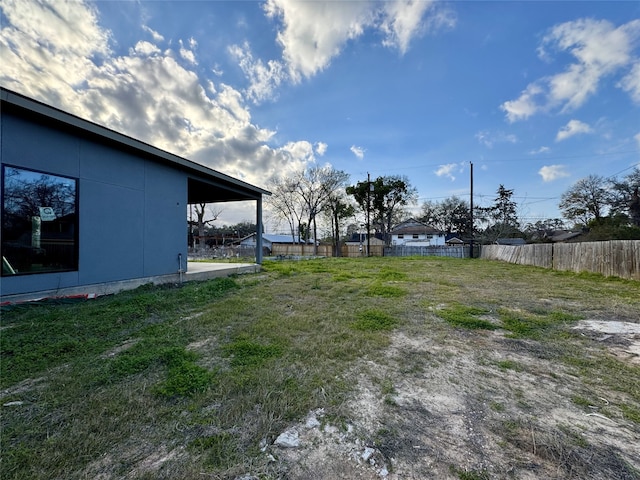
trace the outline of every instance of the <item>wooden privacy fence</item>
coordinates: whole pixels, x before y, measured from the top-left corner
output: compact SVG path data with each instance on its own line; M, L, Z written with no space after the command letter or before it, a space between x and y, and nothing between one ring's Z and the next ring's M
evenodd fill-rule
M481 249L481 258L542 267L565 271L599 273L606 276L615 276L632 280L640 280L640 240L611 240L613 241L548 244L534 244L519 246L491 245L483 245Z
M366 253L367 246L365 242L362 247L362 251L360 245L349 245L343 244L341 248L341 255L344 257L351 257L351 258L367 256ZM384 252L384 245L370 245L370 256L383 256Z
M279 244L273 243L271 249L271 256L312 256L316 255L321 256L333 256L332 249L333 251L332 245L317 245L317 254L313 245L303 244Z
M470 247L462 245L448 246L419 246L393 245L395 246L386 247L384 253L385 256L400 256L404 257L409 256L435 256L461 258L468 258L470 254ZM474 257L477 257L478 251L477 246L474 246Z

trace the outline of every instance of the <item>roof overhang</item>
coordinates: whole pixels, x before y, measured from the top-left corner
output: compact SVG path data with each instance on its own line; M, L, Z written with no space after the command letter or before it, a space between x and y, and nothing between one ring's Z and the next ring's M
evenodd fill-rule
M268 191L153 146L45 104L0 86L1 110L70 132L81 133L83 137L132 153L140 157L168 165L187 174L189 191L188 203L207 203L252 200L260 199L264 195L271 195Z

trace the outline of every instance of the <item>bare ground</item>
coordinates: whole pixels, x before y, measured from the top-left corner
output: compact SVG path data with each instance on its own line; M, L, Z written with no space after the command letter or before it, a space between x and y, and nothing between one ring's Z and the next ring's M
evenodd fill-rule
M387 350L376 359L363 360L353 365L348 378L355 391L339 412L348 421L338 424L321 410L309 413L309 418L290 427L298 436L299 446L286 449L269 442L263 446L263 458L255 461L255 469L212 477L203 473L197 478L258 479L256 472L287 480L379 479L398 480L437 479L481 480L486 479L640 479L640 424L631 420L619 406L634 403L621 392L606 387L598 378L585 379L576 368L563 361L563 346L557 343L511 338L502 331L450 329L416 319L413 325L396 331ZM188 454L182 446L154 446L142 440L122 446L89 464L80 478L175 478L164 475L162 466L173 462L189 463ZM628 311L616 320L585 320L570 328L579 335L568 341L594 357L609 356L629 365L640 365L640 317ZM40 387L42 378L20 383L2 395ZM136 465L123 477L113 474L123 461ZM107 354L112 356L134 344L130 342ZM204 339L192 348L205 346L214 339Z
M576 372L558 360L563 352L535 341L507 338L499 331L456 331L452 334L429 335L401 332L396 333L385 355L375 361L366 361L354 367L353 380L357 381L357 390L344 410L350 413L350 424L338 426L323 422L320 414L321 426L298 425L293 428L300 434L300 446L296 448L269 447L267 451L282 464L283 478L316 480L343 479L523 479L640 479L640 427L612 405L627 401L620 394L597 387L597 380L587 386ZM622 322L625 328L606 328L607 323L584 322L577 327L584 338L584 347L601 354L603 350L623 361L636 364L639 360L637 349L640 344L640 323ZM585 395L594 403L584 406L575 400Z

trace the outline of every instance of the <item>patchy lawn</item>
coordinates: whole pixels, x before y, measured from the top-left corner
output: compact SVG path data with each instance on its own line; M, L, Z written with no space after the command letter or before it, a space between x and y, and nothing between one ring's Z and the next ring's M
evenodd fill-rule
M2 478L10 479L91 478L170 479L277 479L496 479L640 479L640 283L589 275L576 275L495 262L431 258L376 258L267 262L262 273L169 287L149 287L75 304L20 306L1 313Z

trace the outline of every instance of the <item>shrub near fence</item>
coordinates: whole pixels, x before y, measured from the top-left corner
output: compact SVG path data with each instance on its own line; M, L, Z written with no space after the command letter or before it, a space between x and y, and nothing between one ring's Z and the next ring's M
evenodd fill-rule
M613 241L546 244L535 244L519 246L484 245L481 250L481 258L542 267L565 271L598 273L607 276L615 276L632 280L640 280L640 240L614 240Z

